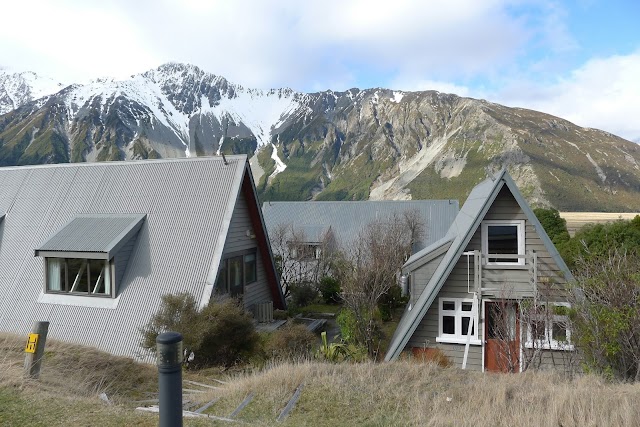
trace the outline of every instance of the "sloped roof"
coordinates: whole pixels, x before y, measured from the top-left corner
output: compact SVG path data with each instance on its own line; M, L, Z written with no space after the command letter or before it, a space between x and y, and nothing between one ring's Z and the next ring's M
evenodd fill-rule
M125 215L121 214L93 214L91 215L77 215L50 238L34 251L38 255L42 252L92 252L103 253L106 259L110 259L118 250L124 244L139 230L146 215L142 214Z
M385 358L386 361L395 359L404 348L433 302L453 268L502 188L506 185L530 222L533 224L547 250L567 279L571 280L573 276L526 201L521 194L513 180L506 170L502 170L496 177L488 179L475 186L448 231L443 241L427 247L414 255L405 263L405 267L428 255L448 240L452 243L430 280L425 289L419 297L414 306L406 310L393 336Z
M457 200L415 200L413 201L318 201L296 202L264 202L262 209L268 230L273 230L281 224L291 225L295 230L327 230L330 226L333 233L339 243L345 245L355 240L363 226L377 219L386 219L395 214L415 209L426 225L426 237L416 244L416 250L421 249L444 236L458 212L459 205Z
M6 212L0 247L0 324L3 331L22 334L29 330L34 320L50 320L49 337L96 347L115 354L134 355L139 349L139 329L157 311L161 303L161 294L186 292L203 302L211 294L233 210L243 185L251 185L251 175L246 156L226 156L226 163L219 157L95 163L86 163L0 168L0 212ZM33 256L36 248L48 247L50 238L79 215L97 218L97 214L117 217L132 214L145 214L115 299L83 297L92 301L86 306L39 303L44 284L42 259ZM94 306L102 300L112 300L113 306L104 308ZM102 247L111 237L105 236L92 249Z

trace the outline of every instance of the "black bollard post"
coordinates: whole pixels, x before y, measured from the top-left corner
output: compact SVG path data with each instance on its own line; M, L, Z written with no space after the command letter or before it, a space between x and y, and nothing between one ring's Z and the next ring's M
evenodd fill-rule
M158 335L156 340L157 348L157 361L159 377L159 427L174 427L183 425L182 412L182 368L181 364L182 360L182 335L176 332L168 332Z

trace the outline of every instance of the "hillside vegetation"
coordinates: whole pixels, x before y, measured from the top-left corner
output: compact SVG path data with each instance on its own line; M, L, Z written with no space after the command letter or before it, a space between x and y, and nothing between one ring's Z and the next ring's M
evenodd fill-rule
M358 425L381 425L436 426L463 425L488 426L502 425L571 426L635 426L640 418L640 384L609 383L596 376L569 378L546 373L526 373L521 375L485 374L416 363L410 360L389 363L333 364L314 362L285 363L250 372L231 371L226 374L226 384L219 389L197 395L201 404L220 398L206 413L227 417L250 392L256 397L240 413L237 420L252 425L313 426ZM134 411L136 401L155 389L156 375L155 367L108 355L89 348L53 342L48 347L40 381L22 380L23 340L19 337L5 336L0 339L0 425L61 426L65 425L110 426L153 426L158 424L158 416ZM276 423L277 418L299 384L303 385L300 400L284 422ZM212 419L185 419L185 426L229 425ZM211 370L184 374L205 383L209 375L220 376L219 371ZM97 397L104 391L114 403L108 405Z

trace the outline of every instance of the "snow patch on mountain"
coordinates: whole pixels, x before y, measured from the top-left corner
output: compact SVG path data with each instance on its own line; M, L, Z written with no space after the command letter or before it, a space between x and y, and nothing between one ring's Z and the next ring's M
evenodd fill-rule
M213 107L203 107L203 113L212 113L221 123L223 116L228 115L237 123L243 123L257 139L259 147L265 146L271 142L272 130L283 122L285 118L300 107L300 103L295 98L295 92L289 91L270 91L266 93L260 90L245 90L241 89L236 91L234 97L224 97Z

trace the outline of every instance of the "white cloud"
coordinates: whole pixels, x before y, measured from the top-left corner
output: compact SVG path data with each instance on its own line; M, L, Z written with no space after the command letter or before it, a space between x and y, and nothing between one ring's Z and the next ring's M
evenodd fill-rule
M28 2L6 1L2 8L5 19L0 29L0 57L4 63L58 74L99 76L106 75L122 76L150 68L171 60L190 62L245 85L262 87L289 86L304 90L333 82L344 82L342 89L356 85L365 77L377 73L387 75L412 73L421 79L447 80L452 77L495 72L510 63L531 36L526 20L513 18L510 7L533 0L435 0L428 2L417 0L395 0L391 3L380 0L276 0L267 2L260 0L190 0L183 2L172 0L115 1L111 2L61 0L54 4L44 0L33 0Z
M568 77L562 78L551 84L528 81L513 82L501 92L493 94L492 99L507 105L526 107L542 111L562 117L579 125L603 129L630 140L640 139L640 78L640 51L627 55L592 59L570 73Z

